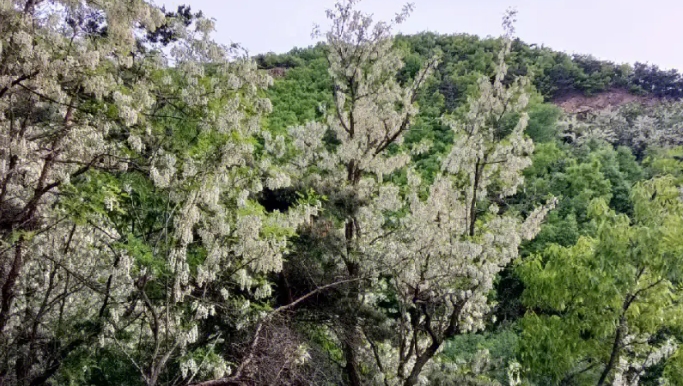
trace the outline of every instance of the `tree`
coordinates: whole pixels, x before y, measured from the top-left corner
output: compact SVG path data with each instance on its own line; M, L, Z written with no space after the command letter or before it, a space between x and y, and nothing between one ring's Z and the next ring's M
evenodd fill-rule
M77 348L89 343L97 333L79 326L75 317L88 309L95 320L104 315L108 302L106 291L91 273L99 271L106 281L115 260L102 258L96 253L99 233L92 240L90 230L66 220L63 211L54 209L68 184L91 170L102 169L115 171L125 167L107 130L134 124L139 112L131 98L126 98L117 90L126 81L119 75L131 67L135 42L134 31L141 25L152 30L163 21L163 15L144 2L136 1L125 7L114 1L105 1L96 6L75 2L46 2L30 1L4 1L0 7L0 56L0 140L2 147L0 154L0 210L2 217L0 284L0 378L3 382L21 384L41 384L54 375L64 358ZM135 101L143 109L147 107L148 90L144 84L132 85L131 92L143 98ZM73 303L67 300L80 296L80 300ZM106 29L102 24L108 16ZM93 287L101 291L96 296Z
M365 368L363 372L388 384L399 383L414 386L446 338L482 328L488 304L486 297L498 270L515 257L522 238L533 236L548 208L538 209L522 225L512 213L501 216L490 201L512 195L522 181L521 170L528 166L533 144L523 135L527 120L524 114L510 130L508 120L526 107L523 81L517 82L509 89L502 84L505 73L504 59L510 48L508 43L499 56L499 71L493 83L483 77L479 84L480 96L470 101L470 113L465 121L450 122L457 139L433 185L428 188L414 170L408 169L407 183L397 184L392 176L405 169L408 159L397 144L415 112L411 107L417 86L427 74L423 68L405 90L397 86L394 79L397 62L385 39L369 45L361 39L367 32L352 26L370 26L369 18L351 10L351 1L333 11L333 32L329 34L331 72L336 85L335 110L327 121L335 142L328 145L324 141L327 127L315 124L293 129L294 144L300 151L294 165L307 171L302 180L329 196L330 208L342 228L330 237L333 245L321 258L343 264L349 278L368 278L350 286L343 295L342 313L334 319L341 321L336 338L343 348L346 373L350 384L362 383L359 357L375 361L375 369ZM384 38L385 27L381 24L372 31ZM408 110L396 110L397 105Z
M327 42L329 69L334 85L334 102L325 125L311 123L303 127L295 127L290 132L297 154L293 162L296 173L302 174L301 184L329 197L329 212L334 216L332 222L341 226L329 235L338 239L329 259L343 265L347 277L356 280L348 285L345 300L349 303L340 311L341 325L337 336L344 350L345 371L350 385L358 385L362 383L358 350L362 347L363 341L360 329L359 301L366 293L365 285L358 279L375 276L375 267L367 261L365 234L369 234L368 213L376 213L383 208L372 206L372 199L391 187L383 184L383 179L406 164L411 158L406 154L392 152L392 146L399 144L418 111L415 105L418 90L437 63L434 59L427 61L411 82L403 86L397 82L396 76L403 64L397 52L392 49L391 28L394 23L374 22L371 17L355 9L356 0L338 2L327 14L332 23L331 30L326 34ZM400 23L410 12L413 6L406 6L393 22ZM324 137L329 134L333 141L327 142Z
M479 97L470 99L469 112L464 120L450 121L455 140L451 150L443 162L442 169L427 190L415 170L408 170L408 184L402 188L404 201L397 198L398 188L379 196L374 205L393 211L384 221L375 217L372 222L383 224L365 236L368 246L387 273L383 280L385 288L368 301L378 308L389 302L390 329L396 334L388 339L373 342L369 333L370 345L376 352L377 365L386 384L401 383L407 386L417 384L425 369L449 338L483 329L491 307L489 296L498 272L517 257L518 246L523 239L530 239L538 232L542 219L553 204L538 208L523 221L514 213L501 211L497 203L516 192L523 179L521 171L529 165L533 144L524 134L527 121L524 79L516 80L509 88L502 85L507 71L504 60L510 49L509 36L499 56L498 71L493 83L486 77L479 81ZM508 130L507 119L520 113L520 117L512 129ZM513 13L509 13L504 24L510 35Z
M270 153L256 151L260 115L270 110L270 102L261 95L272 80L236 49L220 46L209 39L214 23L188 11L166 15L145 1L45 2L30 0L5 2L0 5L1 56L0 65L0 207L2 228L0 238L0 379L2 384L39 385L60 377L61 382L89 383L99 370L92 364L99 359L123 369L119 381L152 385L184 382L229 371L225 358L213 350L220 341L220 333L197 335L217 308L235 311L223 313L228 323L244 324L254 317L249 302L269 297L268 273L281 269L286 240L314 208L304 204L287 213L266 212L255 197L265 186L278 189L290 181L269 162ZM154 37L156 27L163 27L160 45ZM105 377L118 374L114 369L103 369ZM69 371L86 367L87 373Z
M671 355L678 344L667 331L680 323L681 312L679 295L676 289L680 285L683 205L679 197L680 193L670 177L660 177L640 183L634 188L631 196L634 206L632 218L609 209L604 199L596 199L591 204L589 212L595 233L581 237L575 245L567 247L553 246L523 263L520 271L526 287L523 299L530 310L522 322L523 329L521 359L536 381L555 384L605 384L611 380L635 385L646 369Z

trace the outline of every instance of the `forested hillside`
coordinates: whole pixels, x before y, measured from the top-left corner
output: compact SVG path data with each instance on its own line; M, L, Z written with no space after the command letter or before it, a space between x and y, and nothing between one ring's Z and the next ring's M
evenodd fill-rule
M616 64L524 43L514 36L515 12L505 13L499 39L427 33L393 36L392 29L411 15L409 4L389 22L376 21L356 7L358 0L343 0L327 13L331 26L318 45L250 58L236 45L227 47L210 40L216 23L186 6L168 12L145 1L0 0L0 385L198 385L492 385L683 385L683 101L683 76L648 64Z

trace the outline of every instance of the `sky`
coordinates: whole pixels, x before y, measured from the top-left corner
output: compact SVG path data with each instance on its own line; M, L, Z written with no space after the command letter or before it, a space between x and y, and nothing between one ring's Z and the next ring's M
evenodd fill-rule
M502 33L501 18L507 8L512 7L518 9L517 36L527 43L543 44L554 49L571 53L591 54L597 58L622 63L646 62L658 65L662 69L674 68L683 71L683 0L410 0L416 5L413 15L395 31L407 34L428 31L445 34L464 33L495 37ZM310 34L315 23L319 24L324 32L327 25L325 10L334 6L335 0L156 0L157 5L164 5L169 9L176 9L179 4L189 4L193 10L202 10L206 16L216 20L215 40L225 44L241 43L252 55L269 52L284 53L295 47L305 47L315 43ZM405 5L406 0L362 0L359 5L360 9L374 15L377 20L388 20Z

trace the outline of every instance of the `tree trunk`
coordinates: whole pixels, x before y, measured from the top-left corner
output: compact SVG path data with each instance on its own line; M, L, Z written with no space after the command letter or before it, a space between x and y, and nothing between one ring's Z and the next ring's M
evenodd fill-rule
M622 333L625 326L625 317L623 314L620 319L619 325L617 328L609 361L604 369L598 382L596 386L603 386L605 383L611 371L616 363L619 354L621 343L622 337Z
M361 344L362 338L358 330L358 316L356 312L360 306L358 299L360 291L358 282L352 282L348 297L350 305L347 311L346 315L342 315L343 320L343 348L346 364L344 368L350 386L358 386L362 385L358 360L357 349ZM358 263L348 262L347 267L350 278L357 278L359 273Z
M357 353L357 347L360 346L362 339L358 330L359 321L356 312L360 306L358 299L360 293L359 282L351 282L349 290L348 299L350 304L342 318L345 319L343 323L343 340L342 347L344 352L346 364L344 368L350 386L362 386ZM356 236L356 223L352 213L347 214L352 217L347 220L345 226L346 256L344 260L346 265L348 275L350 279L355 279L359 277L360 273L360 267L358 263L354 261L353 251L353 243ZM348 178L351 183L355 184L356 172L352 161L348 168Z
M345 326L343 348L346 363L344 370L347 376L349 386L361 386L362 384L357 354L357 348L360 343L360 335L356 328L355 323L346 327Z
M476 215L477 193L479 182L480 184L480 161L478 160L475 166L475 171L472 197L472 201L470 206L469 221L469 228L468 232L471 237L473 237L475 233L475 228L477 216Z
M426 349L424 353L417 358L409 376L404 382L403 386L413 386L418 383L419 377L422 371L424 366L433 358L437 351L440 346L440 342L432 342L432 344Z
M15 286L20 274L20 272L23 266L23 252L22 248L23 244L23 240L21 237L17 242L15 249L14 258L12 262L11 268L4 281L1 291L2 298L0 304L0 336L2 336L5 327L8 321L11 307L15 294Z

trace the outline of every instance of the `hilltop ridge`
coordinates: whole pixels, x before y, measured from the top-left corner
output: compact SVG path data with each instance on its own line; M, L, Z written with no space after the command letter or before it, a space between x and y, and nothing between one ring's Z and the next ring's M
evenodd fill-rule
M535 88L546 100L555 103L568 113L579 113L587 109L602 109L632 102L651 103L660 99L679 99L683 97L683 75L676 70L662 70L657 65L638 62L631 64L622 64L597 59L590 55L569 54L515 39L508 62L511 77L530 75ZM422 62L435 53L439 51L443 57L436 75L439 81L438 92L444 96L447 109L452 109L464 102L477 77L482 74L491 75L495 56L499 50L501 42L499 38L481 38L474 35L462 34L445 35L426 32L413 35L400 35L396 37L396 45L403 51L406 63L403 73L408 76L417 70ZM284 78L287 71L293 68L310 66L324 56L321 44L305 48L296 48L285 54L263 54L256 57L259 67L268 70L275 79Z

